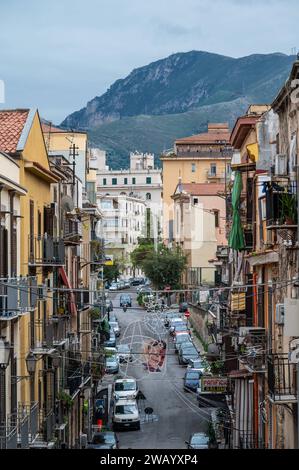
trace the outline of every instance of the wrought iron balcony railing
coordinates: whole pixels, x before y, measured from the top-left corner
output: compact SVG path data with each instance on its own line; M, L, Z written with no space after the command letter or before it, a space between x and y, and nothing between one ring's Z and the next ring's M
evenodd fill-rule
M268 383L269 397L271 401L278 404L281 403L293 403L297 402L296 365L289 362L288 354L272 354L267 356L268 376Z
M41 236L34 236L36 237L29 236L29 266L61 266L65 264L65 251L64 240L45 235Z
M38 297L38 289L36 277L15 277L13 278L0 278L0 319L7 321L14 319L19 316L27 313L36 308Z
M38 434L38 402L32 403L19 403L18 410L16 413L8 415L6 421L6 425L0 427L0 449L6 449L29 448L30 446L36 439Z

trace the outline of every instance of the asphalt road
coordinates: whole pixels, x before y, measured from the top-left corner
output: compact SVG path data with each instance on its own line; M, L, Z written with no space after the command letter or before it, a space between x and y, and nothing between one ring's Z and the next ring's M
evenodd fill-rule
M121 335L117 342L130 344L134 357L133 363L129 365L121 365L120 375L127 377L133 377L137 379L139 388L145 396L145 400L139 400L139 408L142 419L140 431L125 431L117 433L118 435L120 448L145 449L186 449L186 442L192 433L206 431L211 409L198 407L195 395L184 391L183 386L183 379L185 368L178 364L177 356L174 351L172 342L166 329L155 314L150 315L138 306L135 293L130 292L133 298L133 306L125 312L119 308L119 296L127 291L110 294L114 307L114 312L118 319L121 329ZM165 360L159 372L150 372L145 365L144 345L153 339L165 341L167 345ZM152 408L154 412L151 416L144 414L144 408Z

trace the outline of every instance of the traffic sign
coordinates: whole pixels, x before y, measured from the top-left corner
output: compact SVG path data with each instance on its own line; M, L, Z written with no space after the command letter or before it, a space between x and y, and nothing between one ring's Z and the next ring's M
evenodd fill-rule
M186 311L184 315L185 315L186 318L190 317L190 315L191 315L189 311Z

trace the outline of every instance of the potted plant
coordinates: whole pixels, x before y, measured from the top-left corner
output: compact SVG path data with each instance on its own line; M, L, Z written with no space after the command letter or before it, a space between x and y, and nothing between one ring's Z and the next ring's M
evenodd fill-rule
M289 225L293 225L296 223L297 217L297 203L295 195L287 192L285 192L280 195L281 209L281 213L284 224Z
M60 391L59 395L58 393L58 398L61 402L67 409L71 407L73 404L73 400L71 396L67 393L64 391Z

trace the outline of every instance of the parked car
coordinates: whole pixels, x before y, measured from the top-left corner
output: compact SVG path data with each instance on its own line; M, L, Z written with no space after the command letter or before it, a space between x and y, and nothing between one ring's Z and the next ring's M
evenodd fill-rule
M127 362L131 362L133 359L130 348L128 344L120 344L119 346L118 344L117 350L119 358L120 363Z
M110 319L109 323L110 327L114 332L115 336L118 337L120 336L120 329L119 325L117 321L111 321Z
M118 353L118 352L116 347L110 347L104 346L104 355L106 356L113 355L117 355Z
M109 315L109 323L110 321L113 322L118 322L118 320L115 314L110 312Z
M180 332L175 332L173 337L176 351L178 351L178 348L179 344L187 341L191 342L192 340L190 335L187 331L184 331Z
M189 361L189 359L198 359L199 357L197 349L192 344L188 347L185 347L181 348L178 354L178 356L179 364L183 365L187 365Z
M183 323L179 324L176 324L174 328L173 334L180 332L185 332L190 333L190 330L186 324L186 323L181 322Z
M140 418L137 403L135 399L127 399L123 398L114 401L112 422L114 430L125 429L133 429L140 430Z
M118 285L119 287L117 288L121 289L124 289L125 287L125 282L123 280L119 280L121 281L118 281Z
M139 286L141 284L139 279L135 278L131 281L131 286Z
M112 283L111 284L109 288L110 291L117 291L118 289L118 283L114 282Z
M111 374L118 373L119 371L119 363L118 356L116 355L107 355L105 359L105 369L106 373Z
M171 320L175 318L180 318L180 317L177 311L167 311L169 312L165 312L164 317L164 325L169 328Z
M195 369L202 372L206 372L209 370L209 366L207 361L203 360L201 356L198 357L200 358L193 359L195 358L190 358L188 362L188 369Z
M133 378L130 378L126 379L117 379L114 383L113 392L113 396L115 399L128 398L136 398L138 392L138 388L136 380Z
M188 309L188 303L186 302L181 302L179 305L179 312L183 313L187 311Z
M125 284L125 288L129 288L130 286L131 285L129 280L125 280L124 282Z
M175 317L170 320L169 331L171 333L175 332L174 331L175 326L179 324L183 324L183 322L181 318L179 317Z
M122 294L120 297L120 307L124 307L123 306L125 303L128 307L132 307L132 298L130 294Z
M198 433L195 433L190 436L189 441L186 441L187 447L189 449L208 449L209 447L209 436L206 434L202 432Z
M101 432L96 432L94 435L92 440L87 446L88 449L115 449L119 448L119 442L115 433L111 431L103 431Z
M184 376L184 389L188 391L191 391L196 393L199 386L199 382L202 376L202 372L198 370L189 368L187 368L187 369Z
M106 347L106 346L111 347L116 347L116 337L113 331L114 330L110 330L110 338L104 341L103 346Z

